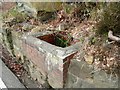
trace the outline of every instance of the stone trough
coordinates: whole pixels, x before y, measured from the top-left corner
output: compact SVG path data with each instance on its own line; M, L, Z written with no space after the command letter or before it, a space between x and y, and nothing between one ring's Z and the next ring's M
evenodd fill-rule
M45 31L47 32L42 32L26 35L23 36L22 41L23 52L27 58L33 62L36 66L37 67L39 68L39 72L43 75L45 76L46 80L49 84L51 86L54 88L63 88L65 84L65 82L67 78L67 74L70 62L70 61L80 48L80 42L75 43L75 44L64 47L57 46L56 44L55 37L52 31Z
M56 42L55 37L53 34L53 32L47 32L49 31L30 34L28 36L28 33L24 35L18 32L9 30L10 29L5 29L7 30L3 30L2 33L0 33L1 40L0 40L6 47L11 54L15 55L16 61L18 60L19 61L22 63L24 68L32 79L43 85L43 87L47 87L49 88L50 86L54 88L62 88L60 87L69 88L114 88L118 88L120 85L120 77L116 75L107 74L104 70L96 71L94 67L94 65L90 65L84 61L85 52L84 51L85 42L90 41L88 40L92 37L87 38L83 43L78 42L75 44L71 44L65 47L60 47ZM80 59L72 58L73 57L75 53L76 54L78 50L80 51L79 54Z

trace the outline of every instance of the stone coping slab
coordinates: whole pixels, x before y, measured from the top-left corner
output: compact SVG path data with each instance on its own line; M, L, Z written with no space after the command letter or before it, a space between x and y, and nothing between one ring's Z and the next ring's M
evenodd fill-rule
M41 40L36 37L41 36L47 35L50 34L54 33L51 31L43 31L45 32L41 32L29 34L24 34L22 38L24 40L26 40L24 41L28 43L39 50L41 49L39 48L44 48L44 50L57 56L61 58L62 59L63 59L69 56L70 55L76 53L79 49L80 51L81 43L82 42L78 42L70 46L64 48L53 45L43 40Z

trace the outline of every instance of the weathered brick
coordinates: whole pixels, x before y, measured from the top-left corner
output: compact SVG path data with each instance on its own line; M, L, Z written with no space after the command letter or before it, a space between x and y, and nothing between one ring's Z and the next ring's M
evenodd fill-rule
M31 60L36 66L42 69L44 69L42 70L46 72L47 71L47 67L45 65L45 61L44 63L45 56L35 48L32 47L26 44L23 44L24 48L24 53L26 54L27 58Z

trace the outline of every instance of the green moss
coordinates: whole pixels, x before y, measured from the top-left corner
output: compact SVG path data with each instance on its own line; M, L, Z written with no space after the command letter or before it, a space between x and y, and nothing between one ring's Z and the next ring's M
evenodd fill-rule
M84 42L84 38L82 36L79 40L83 43Z
M55 12L50 12L42 11L38 11L38 12L37 16L40 21L42 22L55 19L55 14L56 16Z
M66 13L69 14L74 10L75 6L76 5L66 4L68 3L63 3L63 8Z
M44 11L45 10L47 12L52 12L62 9L62 3L60 2L31 2L32 7L33 7L38 11ZM51 1L52 0L50 0L50 1Z
M10 30L6 29L6 35L7 33L6 37L7 35L7 39L9 46L9 47L13 55L14 55L14 50L12 38L12 34Z
M3 18L12 18L10 17L15 18L15 22L17 23L25 21L27 17L27 14L26 14L22 12L21 13L15 8L10 9L7 13L5 13L3 14Z

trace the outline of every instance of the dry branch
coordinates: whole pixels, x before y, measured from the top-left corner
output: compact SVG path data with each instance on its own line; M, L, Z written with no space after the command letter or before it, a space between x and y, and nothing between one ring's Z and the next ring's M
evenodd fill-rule
M116 36L114 36L112 31L110 30L108 33L108 38L111 38L109 39L113 40L117 42L120 42L120 38Z

